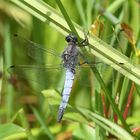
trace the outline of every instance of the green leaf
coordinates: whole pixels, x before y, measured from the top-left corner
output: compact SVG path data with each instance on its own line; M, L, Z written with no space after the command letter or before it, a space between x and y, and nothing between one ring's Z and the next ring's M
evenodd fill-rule
M65 9L63 5L60 0L55 0L61 11L68 25L72 32L76 34L78 36L77 32L72 22Z
M89 140L94 140L95 138L96 133L95 135L95 129L92 128L88 125L83 124L79 125L79 127L74 131L73 135L78 138L80 139Z
M46 99L47 99L49 104L52 105L58 105L59 104L61 100L61 96L60 95L57 91L52 89L47 89L49 90L43 90L42 93Z
M38 111L37 112L37 108L36 110L33 106L32 109L34 113L34 114L36 117L38 121L41 125L43 129L46 134L50 139L50 140L54 140L54 136L53 135L50 131L48 127L46 125L43 119L42 118L42 117Z
M129 134L126 130L122 128L118 125L103 117L90 111L86 109L80 108L77 109L85 116L90 119L98 125L103 128L107 131L112 134L118 138L122 140L134 140L134 137Z
M25 129L19 126L12 123L8 123L6 124L0 125L0 139L3 140L7 138L12 136L13 135L14 135L25 132Z

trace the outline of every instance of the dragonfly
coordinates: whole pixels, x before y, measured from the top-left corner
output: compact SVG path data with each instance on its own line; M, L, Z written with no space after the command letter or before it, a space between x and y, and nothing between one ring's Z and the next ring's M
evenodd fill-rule
M79 55L81 55L79 50L79 46L87 46L88 44L88 40L86 36L85 39L80 42L78 42L78 40L77 36L72 33L71 33L65 37L67 44L66 48L64 50L61 55L60 55L53 50L49 49L47 50L42 48L36 44L29 40L28 41L25 39L19 36L23 40L28 42L31 46L29 52L30 52L29 54L32 58L34 54L33 48L37 48L41 50L42 51L46 51L46 52L59 57L61 58L62 64L58 67L61 68L65 69L65 76L64 87L62 91L62 97L60 105L58 110L58 114L57 121L60 122L61 122L62 119L68 103L70 95L72 88L76 73L76 69L77 65L82 65L80 64L79 63ZM22 69L28 69L33 68L33 66L31 67L27 65L14 65L10 67L10 69L14 69L14 71L18 71L18 72ZM55 67L52 68L48 66L46 67L38 67L38 70L46 69L50 69L52 72ZM18 37L18 35L14 35L17 37ZM56 69L58 68L57 66ZM38 56L37 58L39 58ZM37 68L36 66L35 68Z
M62 100L60 104L58 112L58 116L57 121L60 122L62 118L69 99L70 94L72 87L74 79L76 65L78 64L78 58L79 52L77 48L78 39L75 35L71 34L70 34L65 38L68 44L63 53L62 54L63 65L66 69L66 76L64 85L64 89L62 93ZM87 39L83 41L82 44L86 45L88 44ZM87 44L84 43L86 42Z

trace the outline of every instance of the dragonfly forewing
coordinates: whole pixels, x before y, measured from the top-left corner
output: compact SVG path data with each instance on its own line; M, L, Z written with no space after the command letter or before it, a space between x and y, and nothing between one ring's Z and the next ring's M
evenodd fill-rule
M50 59L54 60L55 63L57 59L57 62L60 63L61 59L61 53L59 53L55 50L54 49L45 47L32 41L22 37L18 35L15 35L13 39L14 39L14 48L16 53L19 53L16 51L20 50L18 51L23 51L23 53L24 55L29 57L28 59L32 58L31 59L32 62L34 59L34 63L39 64L46 64L46 60L49 59L50 61Z
M16 76L19 81L22 80L26 81L30 83L34 83L36 85L35 90L39 91L38 87L42 86L41 87L41 91L42 90L49 88L60 88L62 89L64 81L64 76L66 69L61 66L63 65L58 65L54 66L50 65L43 66L39 65L38 66L34 65L28 66L30 65L14 65L9 68L8 67L8 72L12 74L14 76ZM60 85L60 80L62 83L62 85Z

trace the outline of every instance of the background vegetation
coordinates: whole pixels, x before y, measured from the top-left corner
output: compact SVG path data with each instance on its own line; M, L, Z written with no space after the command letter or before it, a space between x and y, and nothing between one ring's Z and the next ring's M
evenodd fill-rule
M64 76L65 78L64 72L54 69L48 72L38 69L16 69L16 72L8 68L12 65L22 65L35 66L44 65L44 63L55 65L61 63L56 56L49 55L40 49L32 49L31 47L32 43L24 41L22 38L13 38L15 33L26 39L29 39L43 46L45 50L50 50L59 54L64 50L66 44L64 35L68 34L67 25L64 26L65 28L58 26L60 25L53 26L50 19L43 21L43 17L41 17L40 11L45 11L39 7L39 10L34 15L35 11L29 4L21 0L13 0L7 1L1 0L0 3L0 84L0 123L0 139L40 140L51 139L62 140L71 139L76 140L83 139L81 140L118 139L126 140L140 139L140 112L139 108L140 104L140 90L139 85L135 84L135 83L124 76L110 66L102 62L96 65L98 71L94 73L87 67L80 69L72 90L70 100L63 119L61 123L56 122L57 112L60 101L61 92L63 88ZM34 5L38 6L41 4L46 7L49 5L52 9L51 14L59 14L65 17L66 22L70 25L71 30L74 31L70 22L73 21L79 25L84 32L89 31L91 35L95 35L105 42L109 44L118 51L130 58L131 62L135 64L139 64L140 32L140 2L137 0L119 0L115 1L111 0L106 1L94 0L77 0L61 1L64 7L64 11L59 0L44 0L43 4L39 1L32 0L30 2ZM95 57L89 49L88 55L84 55L87 59L90 55L90 62L95 63L103 61ZM18 6L18 2L24 3L27 7L23 5ZM56 16L53 21L60 23L63 21L56 20ZM69 22L68 17L65 12L65 9L70 18ZM26 50L31 48L30 53ZM49 16L50 13L44 13Z

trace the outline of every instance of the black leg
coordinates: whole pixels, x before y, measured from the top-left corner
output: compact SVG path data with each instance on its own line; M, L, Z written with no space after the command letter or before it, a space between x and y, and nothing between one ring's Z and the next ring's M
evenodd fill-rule
M88 37L87 37L89 33L88 31L88 33L84 33L85 39L78 43L79 46L87 46L89 44L88 39Z
M77 45L82 46L86 46L90 43L88 43L88 39L85 39L83 40Z

